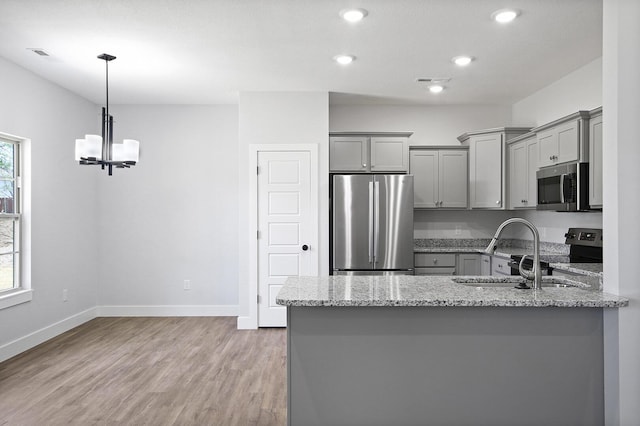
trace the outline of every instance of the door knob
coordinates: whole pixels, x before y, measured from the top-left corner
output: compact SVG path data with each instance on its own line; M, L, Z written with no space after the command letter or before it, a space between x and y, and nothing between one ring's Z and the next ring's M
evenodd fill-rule
M309 248L309 246L305 244L303 246L302 244L302 249L303 251L307 251Z

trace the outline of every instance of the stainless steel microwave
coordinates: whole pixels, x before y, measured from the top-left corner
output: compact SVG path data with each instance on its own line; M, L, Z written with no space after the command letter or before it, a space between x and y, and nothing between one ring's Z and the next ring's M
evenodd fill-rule
M572 162L543 168L537 171L537 210L551 210L567 212L585 211L589 210L588 191L588 170L589 164L582 162Z

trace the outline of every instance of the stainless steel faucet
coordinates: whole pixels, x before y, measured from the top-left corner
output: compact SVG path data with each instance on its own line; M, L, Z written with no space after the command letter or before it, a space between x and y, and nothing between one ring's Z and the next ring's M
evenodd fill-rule
M498 228L493 238L485 250L486 253L492 254L496 250L498 238L499 238L504 228L513 223L522 223L530 229L533 235L534 243L533 267L530 271L523 268L523 263L526 256L523 256L519 266L519 274L528 280L533 280L533 286L534 290L540 290L542 287L542 276L540 263L539 246L539 233L535 226L530 222L521 218L512 218L503 222Z

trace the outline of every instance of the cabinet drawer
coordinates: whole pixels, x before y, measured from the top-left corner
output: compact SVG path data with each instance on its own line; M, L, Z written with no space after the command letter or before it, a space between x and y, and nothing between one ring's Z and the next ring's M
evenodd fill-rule
M415 275L436 275L440 276L447 275L455 275L455 267L429 267L423 268L417 267L413 270Z
M456 255L447 253L416 253L414 259L414 263L415 267L451 267L455 268L456 264Z
M492 275L511 275L511 268L509 265L510 259L508 259L497 257L492 257Z

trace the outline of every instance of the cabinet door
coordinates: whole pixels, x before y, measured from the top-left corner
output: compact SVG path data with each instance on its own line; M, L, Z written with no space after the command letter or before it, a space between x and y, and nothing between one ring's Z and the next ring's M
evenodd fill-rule
M526 203L528 184L527 180L528 176L527 170L528 166L528 154L526 141L519 141L508 146L509 156L509 203L510 209L514 209L526 207Z
M434 150L412 150L410 154L410 173L414 175L414 208L438 208L438 151Z
M468 152L463 150L441 150L439 153L439 183L438 187L439 199L439 206L446 208L466 208L468 205Z
M481 264L480 269L480 275L484 276L488 276L491 275L491 256L489 255L481 255L481 259L480 260Z
M509 265L510 260L494 256L493 257L491 263L492 264L491 273L492 276L496 276L511 275L511 268Z
M602 128L602 115L594 117L590 120L589 145L590 156L589 171L589 203L592 208L602 208L603 204L602 195L603 165L602 153L603 149Z
M484 208L499 209L503 208L502 189L503 158L502 153L502 134L497 133L471 137L470 142L470 186L471 208Z
M560 163L579 160L578 159L579 133L578 120L561 125L559 125L557 129L558 152L557 154L556 163Z
M458 262L457 266L456 275L469 275L476 276L481 274L481 255L477 254L458 254Z
M558 154L557 135L556 131L552 129L544 132L540 132L537 136L538 154L538 167L543 167L555 164L555 158Z
M533 138L526 143L527 157L527 188L525 200L526 202L526 206L535 208L537 205L537 172L538 168L537 153L537 142L535 138Z
M401 171L405 172L409 169L408 154L408 139L404 137L373 137L370 139L371 161L371 172L392 172Z
M332 137L330 140L330 171L361 171L363 172L368 170L368 137Z

